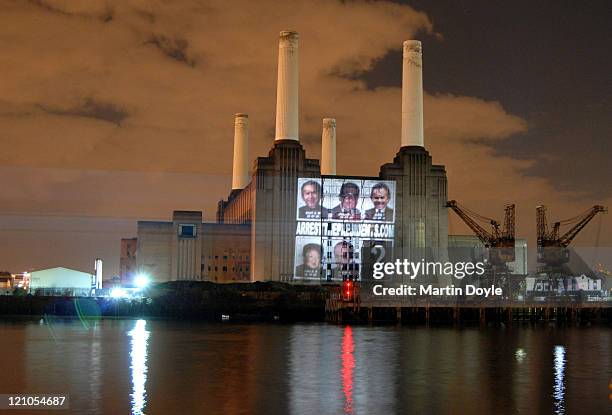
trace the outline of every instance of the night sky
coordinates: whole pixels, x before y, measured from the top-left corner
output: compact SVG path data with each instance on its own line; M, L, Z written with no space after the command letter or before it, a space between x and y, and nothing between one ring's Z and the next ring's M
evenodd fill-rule
M217 201L227 196L230 187L234 112L247 112L250 117L250 158L266 155L273 142L276 92L277 38L281 29L300 31L300 132L308 157L319 158L322 117L338 119L338 174L377 175L380 164L390 162L399 148L401 107L401 41L415 37L423 41L425 104L425 142L436 163L445 165L449 179L449 197L485 215L502 218L504 203L517 203L517 233L535 244L535 205L547 204L551 219L569 218L598 202L612 207L610 155L612 74L610 8L608 2L539 1L509 2L474 1L342 2L316 0L284 2L270 1L22 1L0 0L0 239L0 268L15 272L30 268L65 266L89 271L96 256L105 259L107 277L118 272L120 237L134 237L136 219L169 219L173 210L203 210L206 220L213 220ZM575 241L576 246L602 246L586 262L597 259L612 268L610 214L594 220ZM451 233L470 233L452 215Z

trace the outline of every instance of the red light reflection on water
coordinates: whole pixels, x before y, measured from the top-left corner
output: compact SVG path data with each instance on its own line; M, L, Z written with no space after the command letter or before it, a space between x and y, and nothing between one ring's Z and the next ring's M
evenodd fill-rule
M351 327L347 326L344 331L342 346L342 383L345 400L344 411L347 414L353 414L353 397L352 399L353 383L354 355L353 356L354 348L354 344Z

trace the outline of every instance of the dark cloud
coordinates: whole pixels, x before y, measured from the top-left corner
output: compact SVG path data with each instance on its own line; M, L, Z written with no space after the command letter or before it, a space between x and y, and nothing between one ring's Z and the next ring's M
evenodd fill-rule
M370 70L370 67L364 67L363 63L364 59L363 57L360 58L354 57L342 60L335 65L329 70L328 75L333 76L350 80L358 80L365 79L366 75Z
M74 107L67 109L55 108L44 105L37 105L40 109L49 114L61 116L73 116L89 118L109 122L120 126L123 121L128 117L127 111L111 103L101 102L91 98L87 98L80 106Z
M43 9L49 12L61 14L68 16L72 15L72 13L69 13L62 9L58 7L54 6L48 2L43 0L29 0L30 3Z
M105 14L101 16L101 20L106 23L107 23L111 22L114 18L114 16L112 10L109 9Z
M161 51L166 56L176 61L184 63L191 67L195 67L196 63L195 59L188 56L187 51L189 44L187 40L182 38L170 38L163 35L153 35L150 39L143 43L146 45L152 45Z
M29 3L40 8L41 9L52 13L71 17L94 18L100 20L105 23L111 22L114 17L114 11L110 6L106 5L100 10L97 10L93 7L84 11L76 11L62 5L54 3L55 2L44 0L29 0Z

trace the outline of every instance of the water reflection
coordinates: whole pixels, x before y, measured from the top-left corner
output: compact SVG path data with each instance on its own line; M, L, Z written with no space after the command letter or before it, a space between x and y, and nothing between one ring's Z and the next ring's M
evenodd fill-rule
M564 347L559 345L554 347L554 381L553 394L555 414L564 414L565 412L564 398L565 388L564 381L566 361L566 351Z
M342 383L345 401L344 410L345 414L353 414L353 399L352 395L353 389L353 370L355 365L354 356L354 344L351 327L347 326L344 331L342 345Z
M130 364L132 384L131 402L132 408L132 414L139 415L144 414L143 410L146 404L146 391L145 386L147 378L147 350L149 333L146 329L146 320L138 320L133 328L128 334L131 338Z
M102 340L100 337L98 322L94 322L88 326L91 339L89 375L90 377L90 391L92 410L96 413L101 411L99 406L102 402L101 394L103 373L102 358L103 354L102 345Z
M288 364L290 396L289 413L294 414L310 413L315 414L338 414L343 413L342 373L342 338L343 332L336 327L319 325L296 325L291 328L291 338L289 350L290 355Z
M2 361L2 369L11 376L0 376L0 391L42 391L71 394L71 411L75 413L142 414L173 414L179 406L185 414L199 413L321 415L431 413L453 414L578 413L610 413L607 388L612 370L612 333L608 327L583 329L566 328L553 331L540 328L503 329L394 327L340 326L317 324L273 325L215 325L168 322L102 320L86 331L79 321L58 321L53 325L59 345L46 327L34 322L0 323L0 348L10 351L10 357ZM580 363L569 360L571 350L590 350L580 355Z
M523 348L518 348L515 353L515 357L518 363L522 363L525 359L527 355Z

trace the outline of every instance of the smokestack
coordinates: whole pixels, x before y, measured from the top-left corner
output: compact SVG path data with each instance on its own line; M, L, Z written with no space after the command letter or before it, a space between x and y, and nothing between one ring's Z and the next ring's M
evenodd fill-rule
M417 146L424 147L423 120L423 94L422 71L422 49L421 42L417 40L408 40L403 43L403 67L402 90L402 119L401 146Z
M323 121L322 142L321 161L321 174L326 175L336 175L336 120L332 118L324 118Z
M103 281L103 273L102 271L103 263L102 259L96 257L94 265L95 275L95 284L91 284L96 288L94 289L102 289Z
M275 140L280 140L289 139L299 141L298 106L298 33L293 31L281 31L279 38L278 73L277 86L276 125Z
M248 114L240 113L235 114L234 133L233 173L232 184L232 189L244 189L248 183Z

